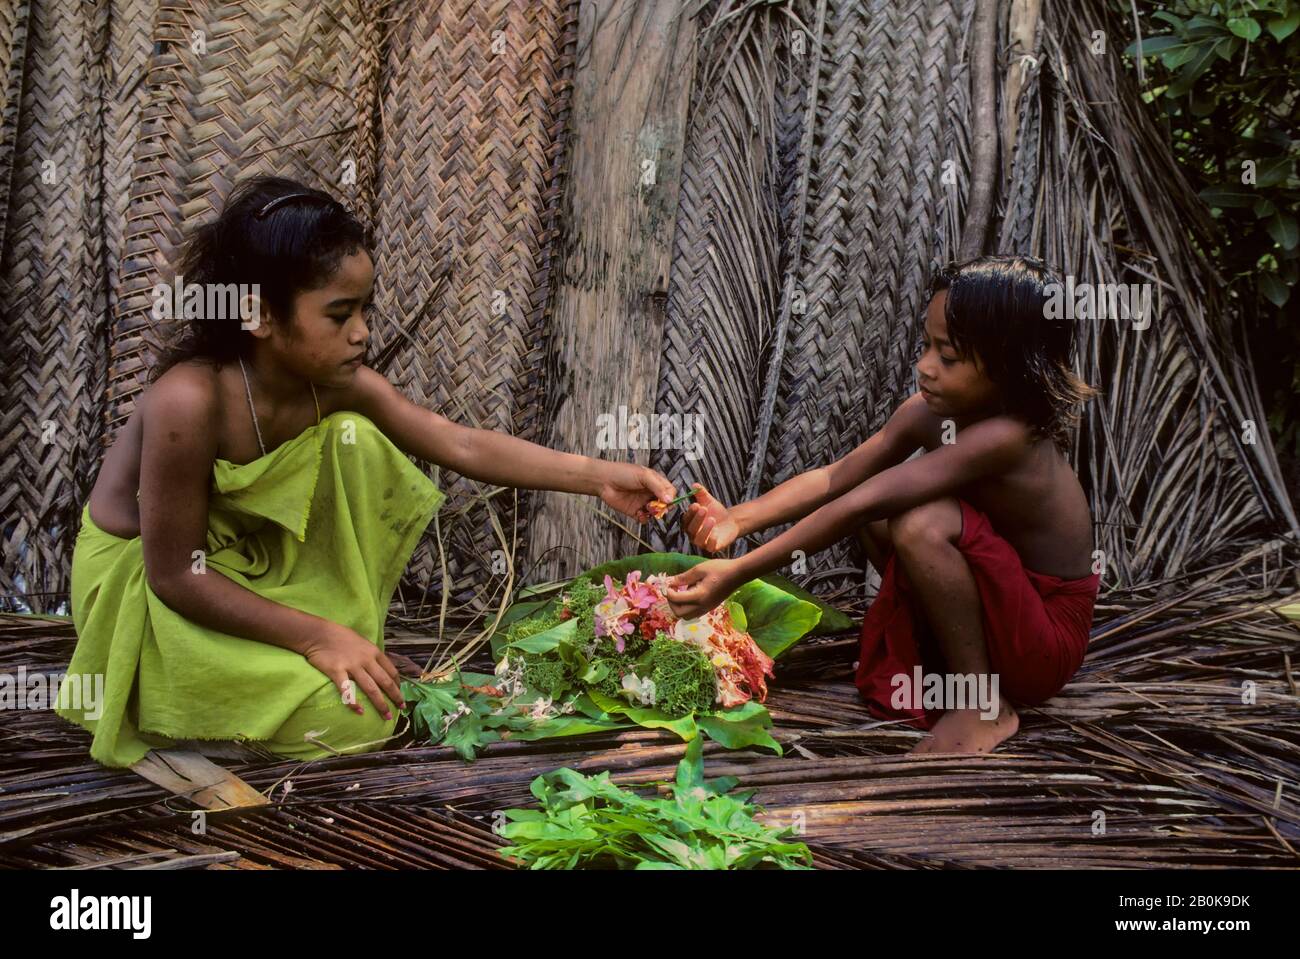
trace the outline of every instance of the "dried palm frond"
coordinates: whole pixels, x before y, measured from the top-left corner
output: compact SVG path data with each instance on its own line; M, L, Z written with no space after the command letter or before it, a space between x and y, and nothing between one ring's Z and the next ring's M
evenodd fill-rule
M707 771L755 788L769 824L800 829L826 867L1223 867L1295 868L1300 839L1300 806L1296 802L1300 704L1290 664L1300 650L1300 627L1272 611L1300 598L1268 587L1242 593L1226 578L1163 600L1113 598L1100 607L1085 665L1065 691L1041 707L1021 709L1021 733L990 756L904 756L922 733L869 715L851 682L856 636L809 639L782 661L768 704L785 756L705 745ZM530 804L531 779L561 765L589 773L608 769L616 782L633 786L671 779L684 745L666 731L635 729L572 739L491 744L474 764L465 764L450 748L415 745L308 763L244 763L231 770L272 800L271 810L209 814L208 836L189 837L190 807L128 772L103 769L86 758L87 733L44 710L0 713L0 865L110 865L132 855L183 866L305 868L431 864L388 834L382 824L410 818L436 859L452 842L473 845L503 809ZM73 647L68 623L0 616L0 670L58 671ZM411 635L388 640L413 654L432 639ZM367 842L355 830L358 815L377 827ZM235 860L194 859L232 852Z

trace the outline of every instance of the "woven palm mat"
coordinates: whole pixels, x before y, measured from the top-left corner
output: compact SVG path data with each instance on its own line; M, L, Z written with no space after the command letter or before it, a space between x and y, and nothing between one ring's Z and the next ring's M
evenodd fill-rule
M1231 597L1203 590L1159 600L1108 598L1099 605L1088 657L1074 682L1048 705L1022 711L1021 733L990 756L903 757L920 733L869 717L851 683L856 636L809 639L783 660L768 702L785 755L704 745L707 776L734 775L753 789L769 824L799 828L821 868L1060 867L1221 867L1296 868L1300 863L1300 706L1292 666L1300 652L1300 629L1270 608L1295 597L1243 593ZM495 744L471 765L444 749L399 742L384 752L308 763L225 764L272 801L265 809L208 813L202 835L189 805L129 772L104 769L87 758L88 735L47 711L0 712L0 865L138 868L508 868L491 827L499 810L530 805L529 783L540 773L565 765L588 774L606 770L622 785L669 781L685 746L669 733L639 729L552 742ZM62 669L75 642L70 623L6 615L0 618L0 671ZM410 634L391 637L390 646L418 659L428 642Z

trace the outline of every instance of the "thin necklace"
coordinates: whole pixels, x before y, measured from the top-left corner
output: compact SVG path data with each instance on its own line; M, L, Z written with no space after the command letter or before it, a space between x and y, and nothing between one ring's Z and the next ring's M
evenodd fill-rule
M262 457L266 456L266 449L263 442L260 427L251 394L251 389L246 370L242 361L242 356L238 358L246 388L246 393ZM317 412L317 424L320 420L318 399L315 392L314 383L310 383Z
M245 367L242 361L242 357L238 357L246 388L246 393L262 457L266 455L266 451L260 431L260 427L251 394L251 389Z

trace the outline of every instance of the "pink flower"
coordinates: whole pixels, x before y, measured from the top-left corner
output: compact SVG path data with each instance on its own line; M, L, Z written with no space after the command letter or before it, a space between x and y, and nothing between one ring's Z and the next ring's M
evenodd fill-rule
M659 597L654 587L639 581L641 573L638 569L628 574L625 589L626 599L630 606L639 610L645 610L654 606L658 601Z

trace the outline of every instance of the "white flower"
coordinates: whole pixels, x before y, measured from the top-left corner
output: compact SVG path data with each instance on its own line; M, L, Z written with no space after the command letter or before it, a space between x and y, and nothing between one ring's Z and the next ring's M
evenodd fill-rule
M650 706L655 705L655 683L651 678L640 679L633 673L629 672L622 677L621 686L625 693L630 693L641 705Z
M544 720L550 718L552 714L552 697L538 698L532 705L530 717L536 720Z
M507 673L510 668L510 663L508 655L503 657L494 670L494 675L501 676Z
M699 618L678 620L673 627L673 637L680 642L693 644L704 649L710 648L710 640L714 637L715 630L706 617L697 617Z

